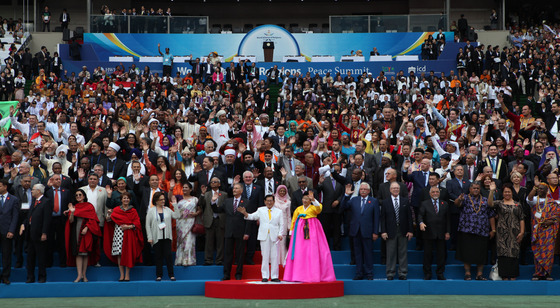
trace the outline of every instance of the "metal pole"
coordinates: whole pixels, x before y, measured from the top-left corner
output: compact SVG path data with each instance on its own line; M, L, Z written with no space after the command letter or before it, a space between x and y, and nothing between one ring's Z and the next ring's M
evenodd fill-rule
M91 31L91 0L87 0L86 3L86 20L87 24L86 27L88 33L92 32Z
M447 31L450 31L450 0L446 0L445 8L446 16L446 23Z
M502 0L502 30L503 30L507 29L505 27L506 11L506 1L504 0Z
M36 21L37 13L37 0L34 0L34 7L33 11L34 19L33 17L34 25L34 32L37 32L38 31L37 26L37 19Z

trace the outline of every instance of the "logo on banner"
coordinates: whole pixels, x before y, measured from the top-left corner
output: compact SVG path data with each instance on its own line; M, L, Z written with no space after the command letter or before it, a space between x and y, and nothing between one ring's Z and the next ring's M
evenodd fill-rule
M293 35L285 29L276 25L263 25L252 30L244 36L239 45L237 55L249 56L250 55L256 56L258 62L264 61L263 47L265 43L269 46L273 43L274 49L273 54L274 62L278 62L282 61L283 56L297 56L301 55L299 44Z
M412 66L408 67L407 71L410 73L411 72L416 73L427 72L427 68L425 64L424 66Z

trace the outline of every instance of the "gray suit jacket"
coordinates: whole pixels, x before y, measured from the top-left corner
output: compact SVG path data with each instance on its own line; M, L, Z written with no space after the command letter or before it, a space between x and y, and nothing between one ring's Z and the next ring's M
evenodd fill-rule
M290 174L289 173L284 181L286 186L287 186L290 196L294 193L293 192L299 189L298 180L298 176L290 176ZM313 181L309 177L305 177L307 178L307 186L308 190L312 190L313 188Z
M205 228L210 228L212 224L214 211L213 212L211 205L212 195L212 189L200 197L198 205L200 206L203 212L203 223ZM227 192L219 190L219 195L217 202L218 206L223 206L224 202L228 196ZM220 227L225 229L225 213L218 213L220 220Z

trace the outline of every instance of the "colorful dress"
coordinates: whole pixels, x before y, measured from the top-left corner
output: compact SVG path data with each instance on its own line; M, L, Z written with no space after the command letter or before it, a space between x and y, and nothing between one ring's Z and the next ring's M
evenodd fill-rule
M532 236L531 240L533 253L534 253L535 272L535 276L545 277L543 276L551 275L553 266L555 241L559 228L559 224L560 208L555 200L551 198L549 194L546 199L536 198L532 200L527 199L527 203L532 207ZM548 226L542 225L543 221L553 219L555 224Z
M177 248L175 265L180 265L185 266L196 265L196 253L195 251L196 235L191 232L191 230L195 222L195 217L188 217L188 214L196 212L196 208L198 201L197 197L192 197L187 200L183 199L177 203L177 210L180 214L180 218L176 219L177 241Z
M460 261L467 264L485 264L486 262L488 249L487 248L490 230L490 224L489 219L495 216L494 211L488 205L487 199L481 195L474 197L470 194L465 196L460 209L460 215L458 229L457 250L455 258Z
M283 277L285 281L310 282L336 281L330 250L320 222L316 217L322 210L322 205L315 200L312 205L310 205L306 208L299 206L295 211L293 215L291 228L292 236L287 254L285 269Z

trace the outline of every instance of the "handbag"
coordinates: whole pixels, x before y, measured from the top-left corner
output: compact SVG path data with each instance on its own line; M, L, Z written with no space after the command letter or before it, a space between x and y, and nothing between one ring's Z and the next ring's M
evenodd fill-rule
M490 280L497 281L501 280L503 279L499 276L498 267L498 261L496 261L496 264L492 266L491 271L489 277Z
M202 219L198 217L196 217L195 220L195 222L191 229L191 232L196 235L204 235L205 233L205 229L203 224L202 223Z

